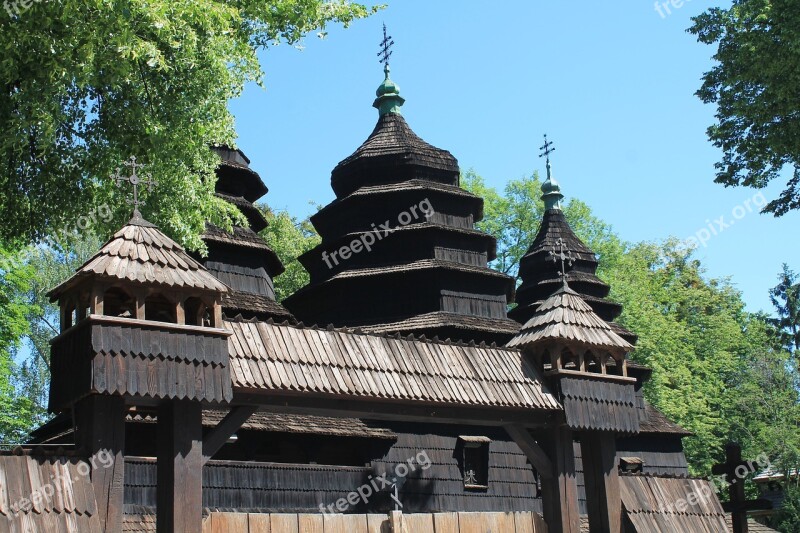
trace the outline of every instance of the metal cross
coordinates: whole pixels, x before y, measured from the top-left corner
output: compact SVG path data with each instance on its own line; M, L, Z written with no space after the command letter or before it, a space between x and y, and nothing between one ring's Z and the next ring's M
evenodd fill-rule
M379 62L385 64L383 65L388 65L389 59L393 52L389 50L394 43L392 37L387 35L387 31L385 23L383 25L383 40L380 44L382 49L378 52L377 56L382 56L379 60Z
M137 163L134 155L123 164L131 169L131 174L127 177L122 175L119 167L111 177L117 182L117 186L121 186L123 182L127 182L133 185L133 198L128 200L134 207L134 213L139 213L138 206L144 205L144 201L139 198L138 189L138 185L147 185L148 192L152 192L153 188L158 183L148 174L139 175L138 170L143 168L146 165Z
M548 259L554 262L558 262L560 259L561 265L560 276L564 284L566 285L566 265L572 266L576 258L571 252L565 253L564 248L564 242L562 238L558 238L555 243L559 249L558 253L550 250Z
M550 164L549 158L549 154L555 151L555 149L553 146L553 142L548 142L547 138L547 134L544 134L544 144L539 149L543 151L538 157L546 157L546 161L549 166L549 162Z

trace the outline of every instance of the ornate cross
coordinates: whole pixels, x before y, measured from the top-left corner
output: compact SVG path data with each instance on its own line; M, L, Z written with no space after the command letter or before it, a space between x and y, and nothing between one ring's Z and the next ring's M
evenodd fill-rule
M544 144L539 149L543 151L538 157L545 157L548 167L550 162L549 159L549 154L555 151L555 149L553 146L553 142L547 140L547 134L544 134Z
M379 62L384 64L385 66L388 65L389 59L393 52L389 49L394 43L392 37L387 35L387 31L385 23L383 25L383 40L380 44L382 49L376 54L380 57Z
M146 165L137 163L135 155L123 164L131 169L131 174L127 177L122 175L119 167L111 177L116 181L118 186L122 186L122 182L127 182L133 185L133 198L128 200L134 207L134 214L139 214L139 205L144 205L144 201L139 198L138 191L138 186L141 184L147 186L148 192L152 192L153 188L157 183L149 173L142 176L138 175L138 170L143 168Z
M561 265L560 276L564 284L566 285L566 265L572 266L576 258L571 252L565 254L564 247L564 242L562 238L560 238L554 243L559 247L559 252L551 251L550 250L548 259L554 262L558 262L560 259Z

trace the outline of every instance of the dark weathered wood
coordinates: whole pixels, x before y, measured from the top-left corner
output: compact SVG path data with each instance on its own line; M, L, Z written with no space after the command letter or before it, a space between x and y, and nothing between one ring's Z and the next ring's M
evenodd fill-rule
M159 405L158 416L157 487L157 528L160 533L202 533L202 409L200 403L186 400L168 400Z
M581 448L587 503L587 508L591 533L622 533L622 506L620 492L619 474L616 462L616 440L613 433L605 432L592 432L581 435Z
M256 412L258 406L248 405L235 407L229 411L219 423L204 436L202 445L203 455L203 465L212 457L213 457L232 435Z
M754 468L754 462L747 462L742 459L741 446L732 442L726 445L726 462L712 466L712 473L716 475L725 475L728 482L729 500L725 505L725 510L732 514L732 528L734 533L748 533L747 511L770 509L772 504L766 500L746 500L743 474L750 474Z
M575 461L572 432L565 426L558 426L542 434L541 439L543 449L552 462L553 466L553 475L548 478L542 478L542 502L544 519L548 526L549 533L580 533L580 516L578 504L578 493L575 469Z
M511 424L504 426L506 431L519 447L539 473L542 479L550 479L554 476L553 465L550 459L524 426Z
M81 400L75 407L78 434L77 438L81 447L90 458L96 458L91 471L91 478L96 496L99 515L104 531L111 533L121 532L123 516L125 423L125 401L119 396L94 395ZM107 461L103 461L98 457L101 453L114 459L110 467L106 467Z

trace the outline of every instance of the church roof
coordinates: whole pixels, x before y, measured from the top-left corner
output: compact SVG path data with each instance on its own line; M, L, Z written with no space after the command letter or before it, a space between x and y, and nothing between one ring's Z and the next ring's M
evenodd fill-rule
M48 293L49 298L55 299L66 290L88 277L97 277L182 288L196 289L226 293L227 287L211 274L199 263L190 257L182 247L144 219L136 212L131 220L122 228L90 259L79 268L73 276Z
M229 339L233 385L242 392L303 393L310 396L378 399L427 404L446 404L473 407L521 408L544 410L560 410L561 406L554 395L549 391L540 373L519 351L483 345L429 341L411 338L391 337L332 329L320 329L253 321L228 321L225 326L234 333Z
M625 514L636 532L655 532L678 531L686 533L703 533L713 531L728 531L725 520L725 514L709 480L681 477L659 476L642 474L630 475L620 475L620 494ZM683 502L679 507L676 502Z
M615 332L611 326L594 313L591 307L574 291L565 284L541 304L534 315L523 326L520 331L507 345L512 348L550 340L571 341L591 347L613 350L629 350L634 347Z
M403 162L407 164L412 164L452 171L458 171L458 163L454 156L447 150L436 148L422 139L414 133L402 115L395 113L388 113L380 117L373 131L364 143L352 154L340 162L333 171L334 176L343 168L361 159L370 158L380 158L390 156L402 156Z

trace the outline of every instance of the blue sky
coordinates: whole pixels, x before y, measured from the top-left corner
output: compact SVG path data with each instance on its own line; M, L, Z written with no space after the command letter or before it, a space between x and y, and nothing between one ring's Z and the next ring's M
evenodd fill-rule
M704 0L691 0L661 16L650 1L592 2L397 0L376 16L355 23L347 30L331 27L325 40L309 35L300 50L284 44L262 53L266 90L252 86L230 106L236 117L240 145L271 190L265 199L272 206L302 217L315 211L310 202L326 204L333 199L329 172L367 138L378 116L371 104L383 74L376 55L384 21L395 41L391 75L407 101L402 111L416 133L434 145L450 150L458 159L463 170L473 168L499 190L507 181L544 168L537 151L545 131L556 144L552 167L565 195L582 199L626 241L659 240L672 235L683 239L701 232L722 215L727 226L696 252L712 277L727 277L743 292L750 310L771 310L768 295L783 261L800 270L800 250L785 245L790 229L797 228L800 212L778 218L758 214L758 191L713 184L714 166L720 155L704 136L715 112L694 95L715 51L685 32L693 16L717 3ZM783 183L776 183L761 192L770 200L781 190Z

